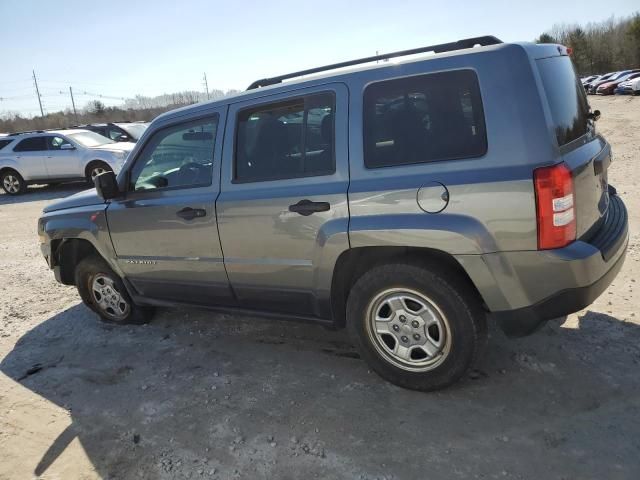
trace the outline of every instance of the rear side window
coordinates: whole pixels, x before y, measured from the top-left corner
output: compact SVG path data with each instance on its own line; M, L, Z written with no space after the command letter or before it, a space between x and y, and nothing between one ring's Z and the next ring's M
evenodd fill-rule
M366 167L371 168L420 163L443 160L483 156L487 149L486 131L478 81L475 72L468 70L459 70L404 78L374 83L366 88L364 94L364 158Z
M41 136L42 137L35 137L27 138L21 141L15 146L14 151L17 152L47 151L47 143L45 137Z
M4 139L6 140L0 139L0 149L1 151L4 147L13 142L13 139Z
M240 182L250 182L330 174L335 171L334 152L334 126L335 96L331 93L322 93L265 105L241 111L238 115L234 180Z
M558 56L537 60L537 64L552 117L556 136L559 146L567 144L585 134L588 129L588 115L589 109L584 90L581 86L574 70L572 62L568 56Z

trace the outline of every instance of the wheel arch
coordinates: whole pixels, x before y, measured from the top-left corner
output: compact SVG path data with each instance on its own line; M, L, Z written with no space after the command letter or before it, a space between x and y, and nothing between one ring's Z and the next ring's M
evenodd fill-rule
M103 258L97 249L89 240L77 238L64 238L57 240L53 240L51 245L52 253L54 257L55 263L60 269L60 278L63 284L68 285L75 285L75 271L78 264L86 257L93 255Z
M20 170L16 165L12 163L11 163L4 162L0 163L0 175L1 175L8 171L13 171L19 174L23 179L24 180L26 180L24 176Z
M337 259L332 277L331 290L331 308L335 326L341 328L346 325L346 303L351 288L364 273L377 266L390 263L410 263L416 265L420 265L455 275L459 280L469 284L482 302L482 296L465 270L454 256L444 251L425 247L370 246L352 248L343 252Z
M105 165L108 169L112 169L111 165L105 160L100 158L92 157L91 159L85 162L84 171L85 177L89 177L90 173L90 167L97 164L101 164Z

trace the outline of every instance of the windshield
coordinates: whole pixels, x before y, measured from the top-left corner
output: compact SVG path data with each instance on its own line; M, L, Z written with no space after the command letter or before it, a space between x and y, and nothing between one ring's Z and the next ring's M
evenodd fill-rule
M568 56L558 56L538 60L537 63L551 113L559 146L565 145L587 133L589 107L585 95L584 89L579 85L572 62Z
M136 140L140 138L149 125L148 123L135 123L133 124L115 124L117 125L128 133L132 137Z
M74 133L67 135L69 137L80 144L86 147L93 147L106 144L110 144L115 143L114 141L97 133L88 131L84 131L82 132Z

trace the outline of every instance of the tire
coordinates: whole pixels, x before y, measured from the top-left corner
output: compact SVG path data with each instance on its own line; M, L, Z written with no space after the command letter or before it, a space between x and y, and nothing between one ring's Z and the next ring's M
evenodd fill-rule
M6 169L0 176L0 183L3 189L7 194L12 195L17 195L25 193L27 187L26 183L20 174L14 170Z
M141 324L149 322L153 314L153 308L136 306L130 298L122 281L113 271L102 258L95 256L90 256L83 259L76 268L75 275L75 284L84 303L99 316L102 321L114 324Z
M108 171L112 171L112 169L106 162L95 160L90 162L87 166L85 170L85 177L87 182L92 185L94 184L94 179L97 175Z
M394 263L374 267L357 280L348 296L346 313L349 331L361 355L371 368L383 378L397 385L411 390L430 391L444 388L459 380L478 360L483 352L488 338L486 316L477 293L467 280L444 269L418 266L407 263Z

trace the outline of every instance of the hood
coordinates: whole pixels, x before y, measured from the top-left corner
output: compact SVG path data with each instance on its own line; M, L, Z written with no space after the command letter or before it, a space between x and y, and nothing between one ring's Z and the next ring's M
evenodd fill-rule
M117 143L106 144L90 147L89 148L93 150L114 151L121 151L130 152L135 147L135 143L129 142L115 142Z
M616 85L616 82L612 81L611 82L607 82L599 85L598 87L599 91L601 89L606 89Z
M60 210L78 207L94 205L101 205L106 207L104 200L98 196L96 189L92 188L72 195L61 200L52 203L46 206L43 210L44 213L47 213Z

